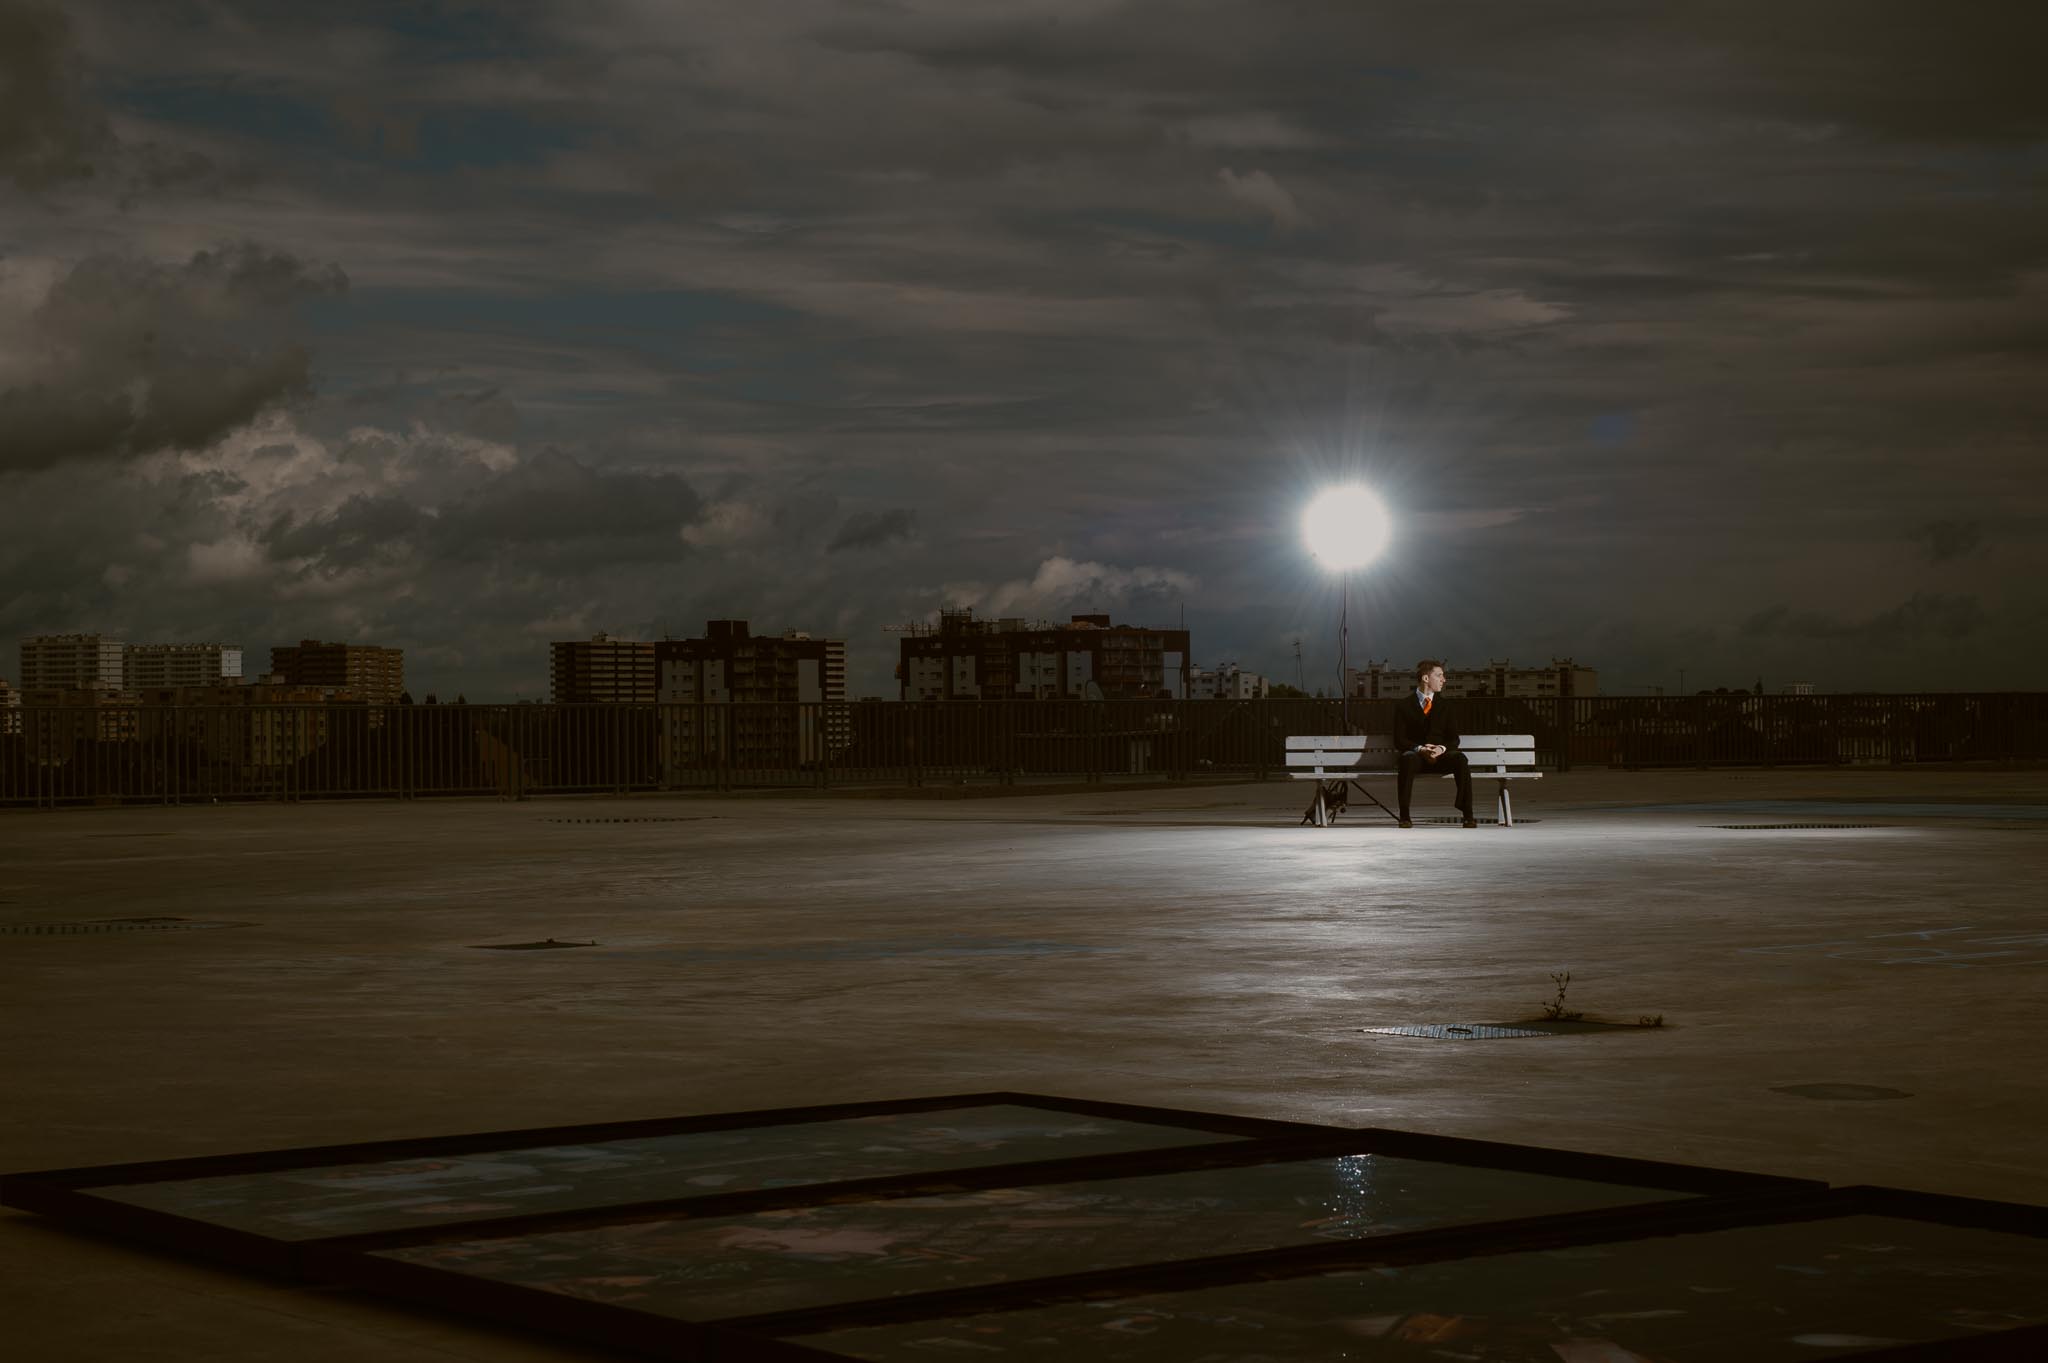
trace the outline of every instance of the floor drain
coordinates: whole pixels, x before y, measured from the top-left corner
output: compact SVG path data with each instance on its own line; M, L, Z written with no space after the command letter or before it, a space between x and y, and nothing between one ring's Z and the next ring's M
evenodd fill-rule
M1450 1040L1484 1040L1550 1036L1551 1032L1488 1024L1445 1024L1437 1023L1363 1028L1359 1030L1368 1034Z
M1417 824L1459 826L1462 822L1461 817L1454 815L1448 816L1415 816L1411 821ZM1515 826L1540 823L1543 819L1522 817L1515 820ZM1499 824L1499 819L1491 817L1477 817L1476 822L1483 826Z
M719 817L708 815L692 816L630 816L608 817L549 817L544 821L560 824L665 823L699 821Z
M39 922L0 924L0 935L67 935L123 932L218 929L253 925L246 922L218 920L191 920L175 917L142 917L138 918L61 922Z
M1770 1091L1814 1100L1865 1101L1911 1098L1912 1093L1886 1087L1847 1083L1815 1083L1773 1087Z
M1709 825L1704 827L1723 830L1742 831L1817 830L1863 830L1888 828L1890 825L1851 823L1786 823L1779 824L1723 825Z
M582 947L590 947L598 945L595 941L565 941L550 938L539 941L501 944L481 944L473 946L472 949L519 951L563 949Z

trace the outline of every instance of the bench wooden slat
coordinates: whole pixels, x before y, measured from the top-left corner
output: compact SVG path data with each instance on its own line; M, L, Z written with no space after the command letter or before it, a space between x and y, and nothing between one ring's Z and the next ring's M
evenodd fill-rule
M1288 753L1285 764L1291 767L1341 767L1348 772L1393 772L1400 756L1393 753L1367 753L1362 757L1356 753ZM1480 767L1534 767L1537 758L1531 753L1466 753L1464 757L1477 773Z
M1363 750L1391 749L1396 745L1391 735L1367 735L1335 736L1291 735L1286 738L1287 746L1299 748L1319 748L1331 750ZM1536 743L1533 735L1486 734L1461 737L1461 747L1534 748Z
M1322 736L1291 735L1286 738L1287 746L1301 748L1321 748L1333 750L1350 750L1392 748L1395 742L1390 735ZM1484 734L1461 737L1461 747L1535 748L1534 735Z
M1391 737L1383 735L1359 735L1351 736L1288 736L1286 762L1294 775L1309 778L1334 772L1367 774L1396 771L1398 754ZM1500 769L1533 767L1537 764L1533 735L1476 735L1460 744L1475 775L1510 776L1535 774Z
M1397 768L1391 765L1384 767L1357 767L1332 764L1326 767L1314 767L1290 768L1289 775L1296 779L1337 779L1349 777L1397 776ZM1527 768L1471 766L1469 770L1474 778L1507 780L1520 779L1542 779L1544 772ZM1423 770L1419 776L1450 778L1450 773Z
M1336 750L1357 750L1363 746L1380 747L1392 747L1393 739L1386 735L1353 735L1349 736L1289 736L1286 741L1290 747L1321 748Z

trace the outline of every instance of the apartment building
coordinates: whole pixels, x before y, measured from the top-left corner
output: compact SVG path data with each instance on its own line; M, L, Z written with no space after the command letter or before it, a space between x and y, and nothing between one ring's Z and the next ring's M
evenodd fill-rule
M124 643L101 634L77 634L35 635L20 642L20 687L23 692L66 689L120 690L124 683Z
M387 646L318 641L306 639L293 646L272 647L270 671L287 685L344 691L372 705L396 704L404 690L403 649Z
M246 682L144 689L129 693L139 706L140 736L146 741L163 738L188 744L208 761L249 770L289 766L319 749L328 739L334 704L359 701L360 697L345 689L293 684L275 672Z
M1484 668L1455 666L1446 660L1445 697L1555 698L1598 695L1598 671L1578 665L1572 658L1553 659L1547 667L1516 667L1507 660L1490 661ZM1363 669L1346 669L1347 690L1353 699L1391 698L1410 694L1416 689L1412 664L1391 667L1387 661L1375 661Z
M130 742L140 735L140 698L133 692L89 686L23 689L22 732L31 759L42 763L61 763L71 760L85 744Z
M1197 668L1190 671L1188 699L1252 700L1268 698L1271 681L1262 675L1243 671L1234 664L1212 669Z
M122 687L131 690L158 688L212 686L241 679L243 672L243 649L238 645L211 643L184 644L127 644L123 646Z
M941 611L937 627L913 627L900 642L897 673L902 700L1186 697L1190 692L1189 631L1112 625L1108 614L1074 615L1068 624L1028 623L1022 619L976 620L970 609Z
M670 760L687 765L715 758L757 766L804 765L845 747L851 738L845 691L846 642L793 630L777 635L754 635L745 620L711 620L702 637L662 641L654 645L666 752Z
M556 642L551 644L551 700L557 704L652 704L657 698L655 643L621 639L600 632L589 640Z

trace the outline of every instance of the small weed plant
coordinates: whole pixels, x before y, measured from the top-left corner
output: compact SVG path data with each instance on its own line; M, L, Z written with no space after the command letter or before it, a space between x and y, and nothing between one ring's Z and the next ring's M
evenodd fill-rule
M1579 1021L1583 1016L1582 1011L1569 1011L1566 1007L1566 999L1571 973L1567 970L1551 974L1551 979L1556 988L1555 999L1542 1005L1544 1019L1556 1021Z

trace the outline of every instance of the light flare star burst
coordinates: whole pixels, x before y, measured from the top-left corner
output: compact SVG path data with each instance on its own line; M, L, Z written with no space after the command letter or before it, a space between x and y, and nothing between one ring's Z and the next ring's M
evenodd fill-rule
M1323 567L1341 573L1367 565L1383 552L1391 536L1391 519L1383 502L1368 487L1355 483L1329 488L1312 500L1303 514L1302 531L1309 550Z

